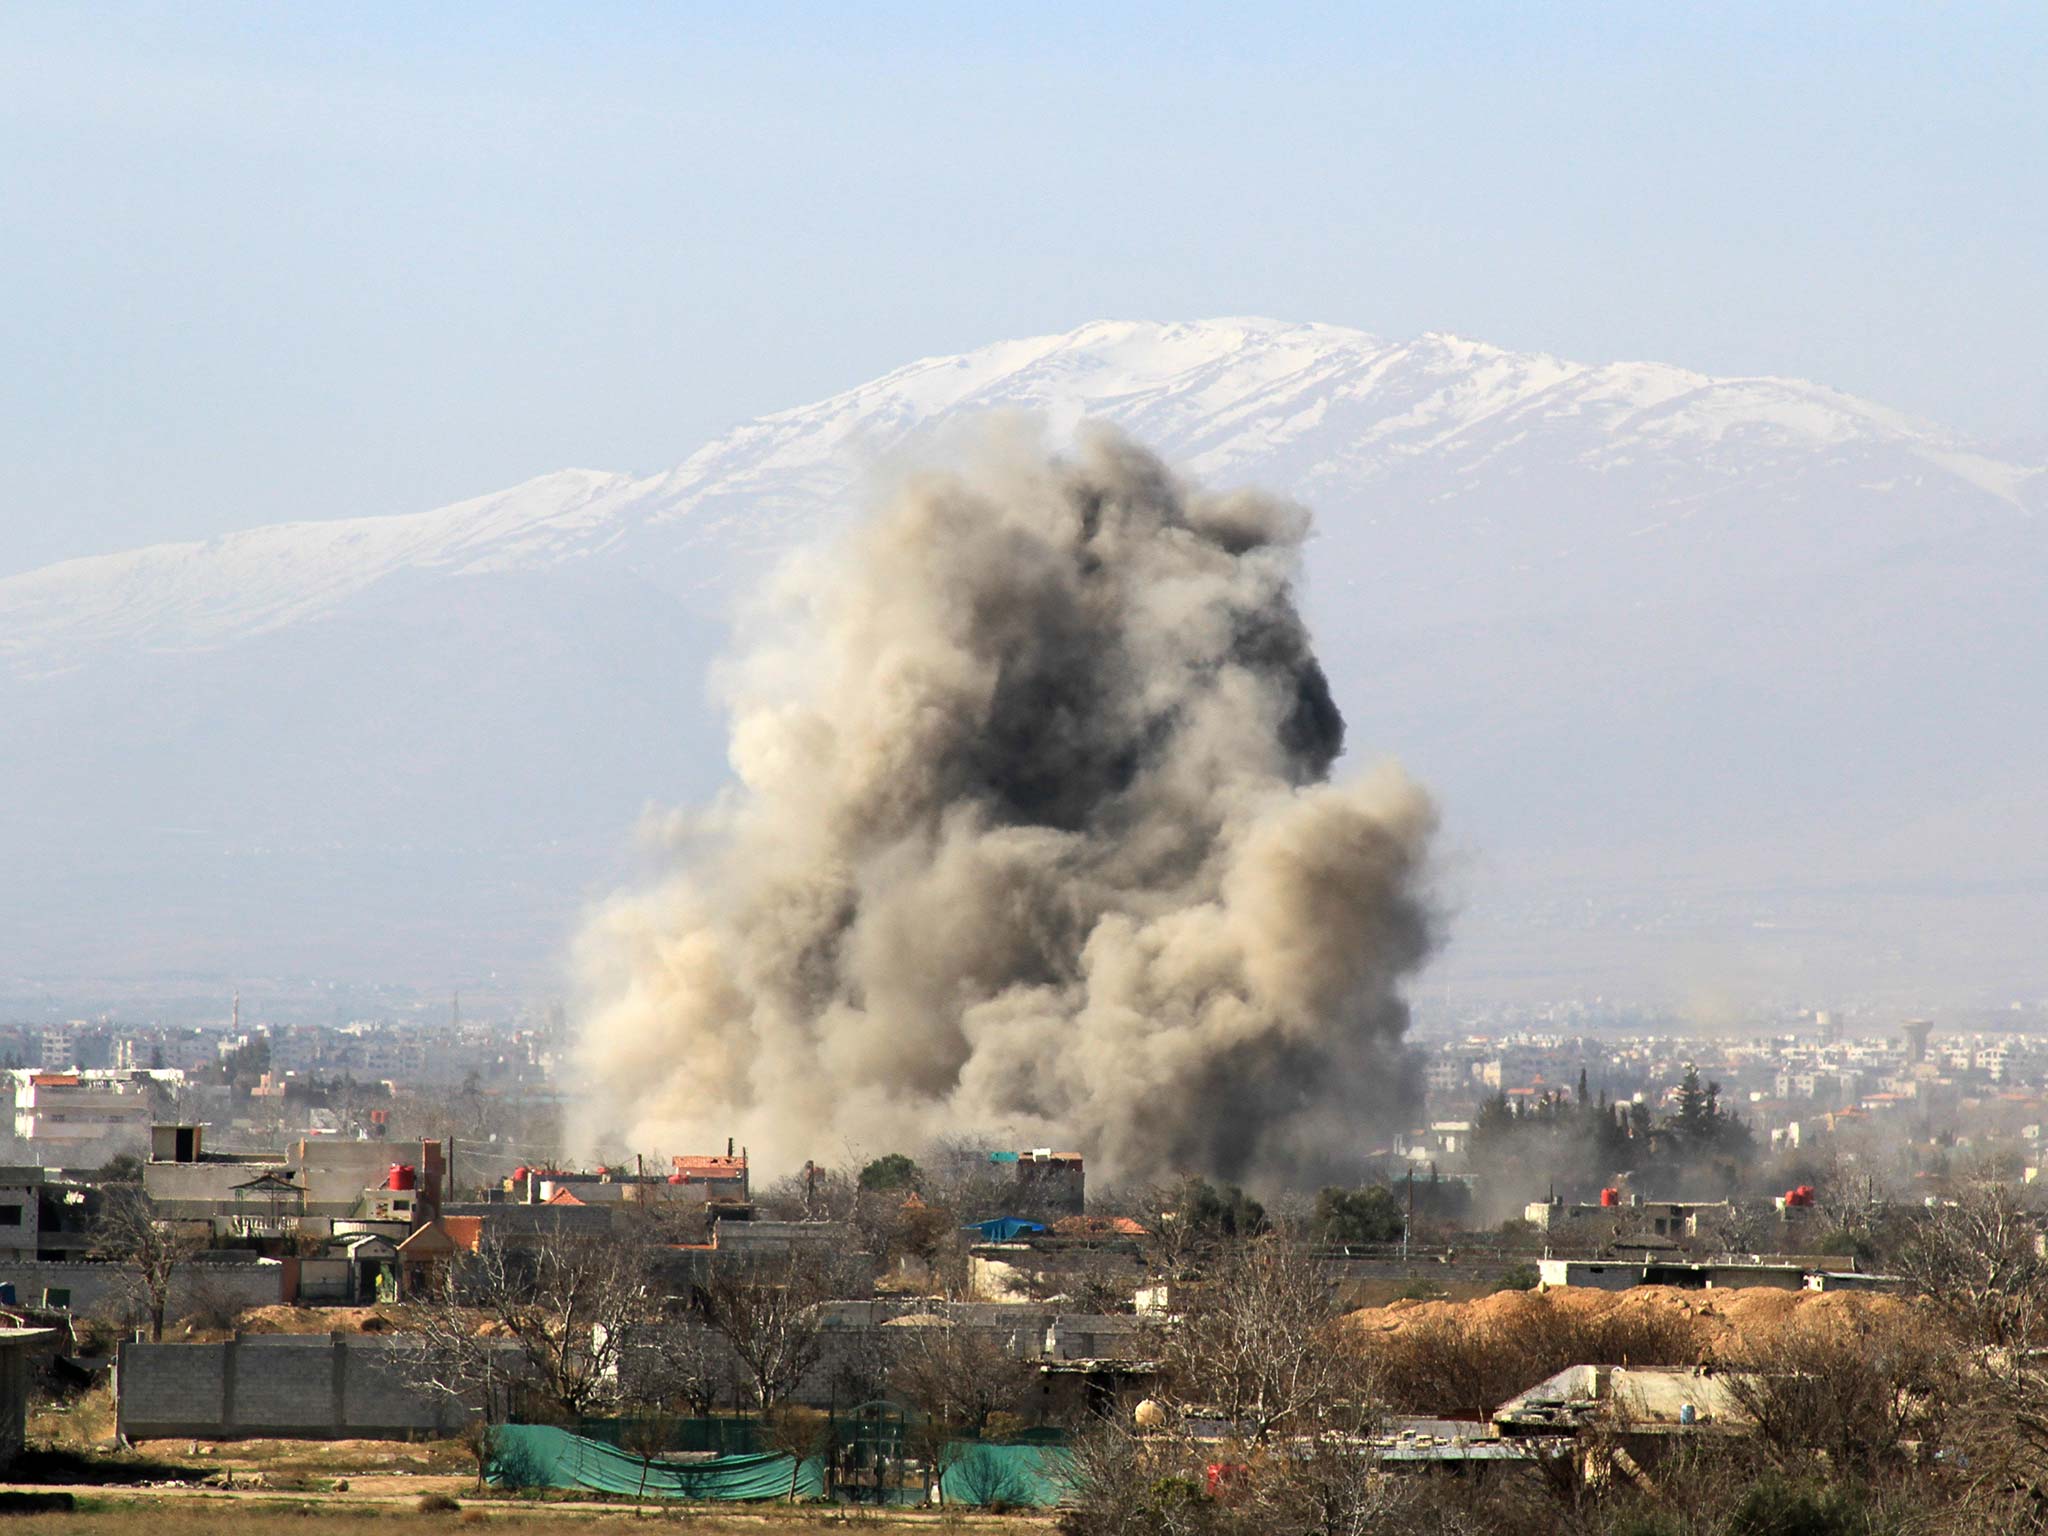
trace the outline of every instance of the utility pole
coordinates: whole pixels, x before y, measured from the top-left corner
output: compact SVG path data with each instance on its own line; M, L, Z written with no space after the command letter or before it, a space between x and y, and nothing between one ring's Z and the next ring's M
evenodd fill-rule
M1402 1237L1402 1260L1404 1264L1408 1261L1414 1212L1414 1169L1411 1161L1407 1175L1407 1208Z

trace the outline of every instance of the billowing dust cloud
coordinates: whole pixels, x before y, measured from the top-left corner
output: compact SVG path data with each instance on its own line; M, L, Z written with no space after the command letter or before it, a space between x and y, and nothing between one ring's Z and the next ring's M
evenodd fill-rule
M1184 483L1144 449L1105 429L1086 430L1071 456L1053 456L1016 428L987 430L955 464L909 478L843 546L784 577L791 622L733 668L732 758L740 786L675 838L675 873L659 888L614 899L582 935L584 1133L614 1147L702 1150L736 1135L771 1172L855 1150L868 1157L957 1132L990 1130L1086 1153L1095 1172L1122 1179L1186 1172L1292 1183L1358 1170L1360 1154L1420 1099L1400 1045L1407 1015L1396 986L1430 948L1430 909L1419 885L1434 813L1427 796L1393 767L1329 783L1344 731L1293 597L1307 513L1256 493L1212 494Z

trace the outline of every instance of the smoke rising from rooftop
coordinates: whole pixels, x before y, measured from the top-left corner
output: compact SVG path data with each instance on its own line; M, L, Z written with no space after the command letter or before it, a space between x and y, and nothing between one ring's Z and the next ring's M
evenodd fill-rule
M1396 985L1430 950L1432 917L1420 883L1435 813L1427 796L1394 766L1331 783L1344 729L1293 598L1308 514L1287 501L1192 488L1139 446L1105 429L1085 429L1070 456L1048 454L1034 433L1012 422L985 429L944 467L910 475L839 548L791 564L776 592L783 621L729 670L736 789L675 831L673 874L656 888L620 895L594 915L578 943L585 1135L611 1146L690 1148L736 1133L772 1171L852 1146L869 1155L970 1128L1079 1149L1112 1178L1181 1171L1291 1183L1356 1166L1359 1150L1420 1099L1400 1046L1407 1015Z

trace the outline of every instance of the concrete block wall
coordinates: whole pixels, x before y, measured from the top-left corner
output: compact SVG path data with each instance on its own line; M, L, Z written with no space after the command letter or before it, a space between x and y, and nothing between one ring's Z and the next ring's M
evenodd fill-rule
M135 1309L135 1272L129 1267L104 1261L26 1261L0 1264L0 1282L13 1282L17 1299L25 1305L42 1305L49 1292L69 1292L69 1309L76 1317L99 1316L126 1320ZM199 1301L218 1299L243 1308L276 1304L282 1299L283 1265L274 1261L186 1264L173 1272L167 1316L172 1322L190 1313Z
M0 1471L9 1466L25 1447L26 1408L31 1392L29 1356L25 1347L0 1348Z
M214 1439L249 1437L312 1438L397 1438L448 1433L459 1425L463 1413L443 1393L412 1381L403 1349L387 1339L331 1336L253 1336L219 1344L121 1344L117 1355L115 1379L117 1418L121 1433L132 1439L185 1436Z

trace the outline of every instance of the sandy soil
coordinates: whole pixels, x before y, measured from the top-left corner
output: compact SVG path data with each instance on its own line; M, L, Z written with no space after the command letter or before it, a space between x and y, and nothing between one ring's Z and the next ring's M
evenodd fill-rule
M1698 1290L1644 1286L1617 1292L1580 1288L1504 1292L1467 1301L1398 1301L1349 1313L1350 1324L1367 1331L1396 1333L1410 1326L1452 1323L1492 1330L1538 1325L1545 1316L1597 1317L1658 1315L1678 1317L1696 1331L1703 1346L1721 1350L1739 1345L1749 1337L1797 1325L1860 1326L1914 1316L1923 1304L1917 1300L1873 1293L1787 1291L1761 1287L1720 1290Z

